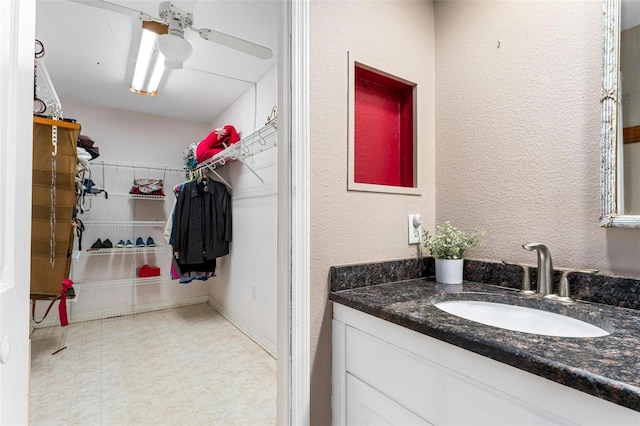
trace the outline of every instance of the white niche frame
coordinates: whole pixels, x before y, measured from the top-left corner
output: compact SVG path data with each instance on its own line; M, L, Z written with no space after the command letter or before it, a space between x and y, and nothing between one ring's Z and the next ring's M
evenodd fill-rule
M422 196L422 190L420 185L419 166L420 153L418 136L419 132L418 113L420 106L418 101L420 92L418 80L406 72L397 70L380 60L367 57L348 51L347 55L348 71L348 164L347 187L348 191L357 191L412 195ZM413 86L413 177L414 187L409 187L363 183L355 182L355 65L370 70L394 80Z

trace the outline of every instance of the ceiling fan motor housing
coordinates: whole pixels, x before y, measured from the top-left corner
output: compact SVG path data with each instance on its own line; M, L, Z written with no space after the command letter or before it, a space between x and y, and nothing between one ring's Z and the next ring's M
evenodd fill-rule
M167 60L175 64L180 64L186 60L191 56L193 49L190 43L184 39L184 28L192 26L192 14L181 10L175 7L172 3L167 1L160 4L159 9L159 16L169 25L168 34L160 36L158 40L158 47Z
M159 9L159 17L165 21L171 27L172 22L176 22L183 31L185 27L191 27L193 23L193 17L192 13L184 11L176 7L171 1L160 2Z

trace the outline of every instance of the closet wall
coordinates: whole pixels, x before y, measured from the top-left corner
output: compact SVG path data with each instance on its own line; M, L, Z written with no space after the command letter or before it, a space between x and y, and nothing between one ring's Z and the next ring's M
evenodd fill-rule
M86 320L193 303L202 303L208 300L209 282L194 281L188 285L169 280L170 252L168 248L150 253L139 254L119 253L96 256L85 252L97 238L110 238L114 245L121 238L134 240L138 235L145 240L151 234L158 245L165 245L162 236L163 227L135 228L128 226L117 227L94 224L89 221L162 220L169 217L173 201L170 185L185 180L183 172L166 173L165 201L133 200L122 197L112 196L106 201L102 195L93 198L91 212L79 215L81 220L86 221L82 251L72 266L72 274L79 296L75 302L69 302L72 320ZM192 122L121 110L99 107L71 101L64 101L64 117L76 119L82 126L81 134L89 135L100 149L100 157L90 162L94 181L98 187L106 189L113 194L128 192L133 178L163 178L164 171L145 170L143 166L158 165L179 169L183 169L182 151L192 142L201 140L211 131L208 123ZM162 279L136 283L134 266L140 266L145 263L155 264L161 268ZM104 179L101 161L140 165L140 169L104 167ZM59 325L57 303L41 326ZM41 318L49 302L39 302L35 318Z
M81 133L90 136L100 148L101 155L93 163L101 161L118 161L134 163L171 165L183 168L182 152L190 143L199 141L209 133L209 124L200 122L193 122L154 115L95 106L64 100L63 107L64 116L68 118L75 118L82 126Z
M236 161L225 166L220 170L226 180L232 185L233 231L233 241L230 254L218 260L217 277L210 281L209 303L274 356L276 352L276 310L277 204L277 147L259 152L259 147L254 155L246 159L247 164L257 172L264 182L260 182L244 165ZM262 127L277 102L277 72L274 68L257 83L257 98L254 88L249 89L243 96L212 122L212 128L232 124L242 137L248 136Z

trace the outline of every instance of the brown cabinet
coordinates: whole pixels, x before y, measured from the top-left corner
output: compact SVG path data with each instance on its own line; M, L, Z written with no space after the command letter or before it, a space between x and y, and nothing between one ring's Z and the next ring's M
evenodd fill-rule
M34 116L33 131L32 203L31 248L31 276L30 293L40 295L60 295L63 278L68 277L71 259L70 255L73 247L73 230L71 222L74 207L76 203L75 179L77 159L76 144L80 128L79 124L51 120ZM55 157L55 164L52 160L54 149L52 132L54 124L57 128L57 153Z

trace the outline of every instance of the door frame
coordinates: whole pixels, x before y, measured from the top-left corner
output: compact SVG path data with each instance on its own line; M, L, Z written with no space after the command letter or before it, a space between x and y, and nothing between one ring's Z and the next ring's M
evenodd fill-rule
M0 145L0 269L0 424L28 424L28 400L30 355L29 331L31 220L31 191L24 191L32 185L32 100L34 71L35 0L0 0Z
M277 424L306 425L310 423L310 243L309 219L310 215L309 160L309 109L308 52L309 0L283 0L280 19L285 23L279 26L278 102L279 109L278 194L287 194L278 198L278 284L278 334L277 338L278 354L287 354L286 358L278 355Z

